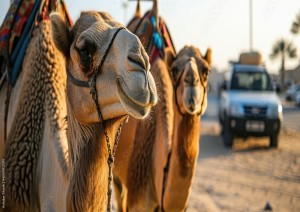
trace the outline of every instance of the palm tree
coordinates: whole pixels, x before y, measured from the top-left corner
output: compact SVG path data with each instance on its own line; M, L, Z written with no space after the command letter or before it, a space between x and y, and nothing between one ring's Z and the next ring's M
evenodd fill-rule
M282 88L284 88L285 72L285 62L286 58L291 58L289 59L296 58L297 56L297 49L292 42L286 40L282 38L282 39L277 40L273 46L270 56L271 59L275 59L279 57L280 57L281 61L281 67L280 72L281 84Z
M292 24L291 31L293 34L300 34L300 11L298 15L296 15L296 17Z

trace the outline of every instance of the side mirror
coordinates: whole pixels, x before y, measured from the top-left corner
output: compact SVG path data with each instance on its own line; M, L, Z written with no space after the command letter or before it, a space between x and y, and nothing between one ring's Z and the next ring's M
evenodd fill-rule
M275 83L273 83L273 89L276 93L280 93L281 92L281 88L279 84Z

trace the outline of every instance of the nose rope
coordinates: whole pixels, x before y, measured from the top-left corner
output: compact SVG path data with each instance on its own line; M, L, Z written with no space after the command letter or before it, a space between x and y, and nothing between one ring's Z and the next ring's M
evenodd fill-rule
M200 81L202 86L204 90L202 99L201 108L200 112L196 114L199 116L202 114L204 101L205 100L205 96L207 91L206 86L204 86L204 84L201 77L200 76Z
M95 79L101 71L103 65L106 59L114 41L117 35L121 30L126 29L123 27L121 27L117 29L117 30L114 34L106 50L104 55L101 60L100 64L95 72L88 81L81 80L77 79L72 75L68 69L67 70L67 76L70 81L75 85L79 87L84 87L91 88L92 84L93 86L93 81L97 81Z
M177 92L178 86L179 88L180 81L183 75L184 69L181 73L179 78L174 88L175 94L175 102L178 110L181 115L184 116L184 115L181 111L178 103Z

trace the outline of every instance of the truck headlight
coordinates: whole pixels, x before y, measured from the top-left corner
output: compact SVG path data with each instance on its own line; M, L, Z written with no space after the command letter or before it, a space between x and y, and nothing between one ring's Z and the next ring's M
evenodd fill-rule
M268 114L267 112L268 117L275 118L280 118L281 120L282 116L282 105L273 105L269 107L268 110Z
M278 105L278 113L282 113L282 105Z
M239 117L244 115L244 112L242 107L241 104L237 103L231 103L229 107L229 115Z

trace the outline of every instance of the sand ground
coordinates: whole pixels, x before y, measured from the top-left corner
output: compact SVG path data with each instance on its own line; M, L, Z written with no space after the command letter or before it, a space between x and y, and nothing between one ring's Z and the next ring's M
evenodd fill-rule
M271 205L272 209L279 212L290 211L296 212L300 211L300 132L292 131L283 130L280 136L279 149L268 149L268 139L251 139L244 142L241 140L235 143L233 150L220 156L209 157L199 161L192 187L188 211L263 211L267 202Z
M201 144L200 155L193 183L187 211L190 212L214 212L225 211L232 212L236 211L245 212L254 212L263 211L267 203L269 203L274 212L300 212L300 132L283 130L280 136L279 148L275 149L268 149L269 142L268 139L249 139L245 142L241 140L237 140L232 150L227 150L222 147L221 137L209 134L204 130L202 137L203 142L210 142L217 147L207 147ZM209 132L215 135L216 131L210 129ZM214 153L210 154L211 148L214 149ZM116 209L116 202L113 207ZM215 149L219 149L216 153Z
M293 103L285 102L282 96L282 101L284 105L284 120L279 142L279 146L276 150L268 148L269 144L269 138L251 138L244 141L240 139L236 141L232 149L224 148L220 134L220 127L217 120L217 116L218 100L216 95L210 94L208 98L210 106L202 119L200 153L187 210L189 212L213 212L218 211L233 212L237 211L246 212L256 212L263 211L267 203L269 203L274 212L300 212L300 109L294 107Z

